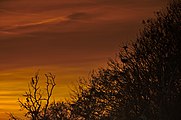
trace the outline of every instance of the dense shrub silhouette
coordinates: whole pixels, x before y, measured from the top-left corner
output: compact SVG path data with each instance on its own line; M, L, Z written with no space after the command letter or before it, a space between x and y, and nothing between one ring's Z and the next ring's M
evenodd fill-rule
M50 100L50 97L47 98L45 107L39 108L39 103L41 99L37 102L36 95L31 96L34 92L30 92L25 94L27 101L24 103L20 101L22 107L28 111L27 114L33 120L41 119L70 120L139 120L181 120L181 113L180 115L181 108L181 43L181 0L173 0L164 10L157 12L155 18L149 19L143 22L144 28L140 32L135 42L128 46L123 46L120 51L119 56L115 59L109 60L107 68L100 68L97 72L93 72L89 79L85 80L80 80L79 84L76 90L73 91L72 96L69 102L59 102L50 104L47 100ZM53 81L49 94L47 91L47 95L51 96L54 85ZM32 82L31 83L35 92L36 88ZM37 93L40 98L42 94ZM32 103L31 99L35 100ZM36 107L33 105L37 104Z

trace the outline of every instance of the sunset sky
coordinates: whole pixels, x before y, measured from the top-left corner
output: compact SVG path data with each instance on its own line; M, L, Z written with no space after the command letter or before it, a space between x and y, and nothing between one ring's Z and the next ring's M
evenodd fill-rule
M128 41L134 41L139 30L142 26L141 24L142 20L154 16L154 11L162 9L168 0L0 0L0 119L4 119L5 115L7 117L6 113L13 112L19 115L19 109L17 101L25 91L32 76L39 70L42 76L44 73L51 72L56 75L56 81L57 85L54 92L53 99L59 100L69 96L68 92L72 85L77 80L82 77L87 77L91 70L106 66L107 59L114 56L119 50L119 46L130 43ZM45 77L41 76L42 83L44 78Z

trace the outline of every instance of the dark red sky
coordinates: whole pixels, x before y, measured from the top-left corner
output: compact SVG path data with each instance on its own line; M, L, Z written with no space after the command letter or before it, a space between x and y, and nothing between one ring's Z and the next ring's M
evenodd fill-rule
M23 93L27 86L29 78L39 69L43 72L51 71L57 75L57 91L67 91L69 84L73 81L77 80L79 76L87 75L89 71L90 71L104 65L109 57L113 57L118 50L120 45L126 44L130 41L135 39L139 29L141 28L141 20L154 16L153 12L162 8L168 0L1 0L0 3L0 76L0 109L1 113L4 111L17 109L19 108L11 108L12 104L15 105L18 95ZM68 93L61 93L55 92L55 96L66 97Z
M37 65L64 64L76 64L80 62L87 62L96 61L109 56L113 52L115 52L121 44L134 39L137 31L140 26L141 20L153 15L153 11L160 8L160 4L165 4L160 0L63 0L50 0L45 2L45 0L4 0L0 2L0 43L0 69L5 69L15 67L27 67Z

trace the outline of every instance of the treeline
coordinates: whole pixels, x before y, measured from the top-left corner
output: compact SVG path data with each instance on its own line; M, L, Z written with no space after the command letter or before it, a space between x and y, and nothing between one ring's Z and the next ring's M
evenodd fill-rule
M33 79L32 77L31 86L25 95L26 101L19 101L22 108L26 109L26 117L33 120L181 120L181 42L181 0L174 0L163 10L155 13L155 18L151 18L145 21L143 21L144 27L140 32L135 42L128 46L123 46L120 51L118 57L109 61L107 68L101 68L92 74L89 79L84 80L80 80L79 84L76 90L73 91L70 100L67 102L59 102L49 103L55 83L54 80L55 76L51 74L46 75L47 80L46 93L46 97L42 94L39 88L38 83L39 78L37 74ZM19 119L12 115L11 114L11 119Z

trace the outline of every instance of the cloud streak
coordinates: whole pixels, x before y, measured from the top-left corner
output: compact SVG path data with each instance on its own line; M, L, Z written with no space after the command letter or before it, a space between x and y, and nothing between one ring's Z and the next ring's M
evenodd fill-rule
M53 24L66 21L69 20L65 17L55 17L57 18L52 18L41 20L36 22L21 24L17 24L3 28L2 30L5 31L17 29L31 27L42 25L51 24Z

